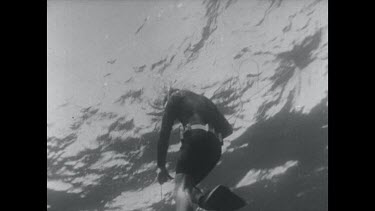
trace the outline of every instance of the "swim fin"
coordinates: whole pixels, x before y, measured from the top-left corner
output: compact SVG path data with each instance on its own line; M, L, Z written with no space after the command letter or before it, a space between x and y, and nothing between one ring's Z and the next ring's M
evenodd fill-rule
M206 210L225 211L231 211L239 209L247 205L246 201L238 196L232 192L229 188L222 185L218 185L212 190L201 197L199 201L199 206L204 209Z

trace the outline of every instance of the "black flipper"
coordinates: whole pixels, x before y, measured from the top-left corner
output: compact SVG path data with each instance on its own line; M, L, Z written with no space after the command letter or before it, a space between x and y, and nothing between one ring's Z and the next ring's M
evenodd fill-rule
M247 205L246 201L235 194L228 188L224 186L220 185L216 187L211 191L206 194L200 199L199 206L204 209L208 210L223 211L233 211L241 208Z

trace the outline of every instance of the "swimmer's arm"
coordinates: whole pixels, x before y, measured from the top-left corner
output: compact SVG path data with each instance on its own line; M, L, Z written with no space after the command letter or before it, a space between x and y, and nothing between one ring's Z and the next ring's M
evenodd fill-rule
M233 129L231 125L227 120L223 114L219 111L217 107L214 103L210 101L209 104L211 108L209 111L209 115L211 120L212 118L212 123L216 131L216 132L221 133L221 135L223 139L227 137L233 133Z
M227 120L222 113L220 113L217 109L216 122L219 125L216 127L220 128L219 131L221 134L222 138L226 138L227 137L233 133L233 129L229 122Z
M170 134L174 123L174 121L176 118L175 110L176 104L176 99L172 98L171 98L166 107L164 115L163 115L161 128L160 135L157 146L157 166L160 168L165 168L166 159L167 155L167 150L168 152Z

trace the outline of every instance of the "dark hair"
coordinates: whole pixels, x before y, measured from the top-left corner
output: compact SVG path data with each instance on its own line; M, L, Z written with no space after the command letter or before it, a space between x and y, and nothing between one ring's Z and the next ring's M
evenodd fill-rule
M180 90L175 88L170 87L168 91L166 93L163 100L163 105L167 105L166 104L168 101L171 95L176 92Z

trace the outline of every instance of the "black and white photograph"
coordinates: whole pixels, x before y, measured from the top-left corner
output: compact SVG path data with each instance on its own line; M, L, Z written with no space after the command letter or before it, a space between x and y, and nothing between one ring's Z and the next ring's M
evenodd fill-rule
M303 211L328 211L328 0L47 0L47 211Z

